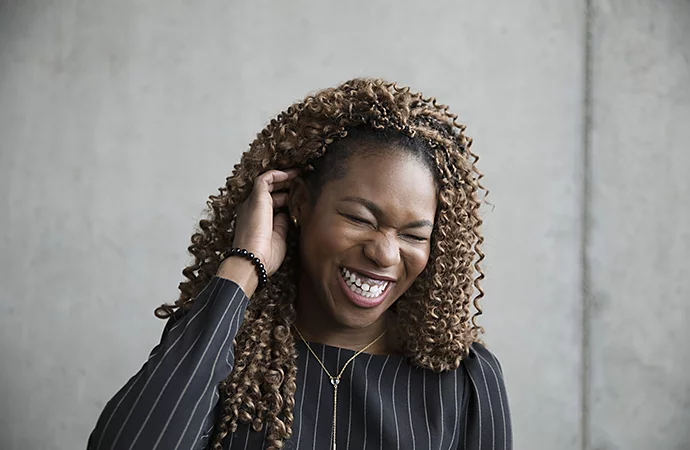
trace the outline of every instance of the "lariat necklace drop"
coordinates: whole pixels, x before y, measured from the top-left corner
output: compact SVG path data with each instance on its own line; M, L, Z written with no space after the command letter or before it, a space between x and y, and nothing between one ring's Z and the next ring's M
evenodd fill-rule
M382 333L374 340L366 346L354 354L345 364L336 376L331 375L321 360L316 354L303 336L299 329L295 325L295 330L310 352L318 362L328 377L334 389L333 402L333 409L332 440L332 450L336 450L336 429L337 407L337 403L338 387L342 376L349 363L354 360L354 359L373 345L385 335L387 330ZM305 385L302 389L306 389Z

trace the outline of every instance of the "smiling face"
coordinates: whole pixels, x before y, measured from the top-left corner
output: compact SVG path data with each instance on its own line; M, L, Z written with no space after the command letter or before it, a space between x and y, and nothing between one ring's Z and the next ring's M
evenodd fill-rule
M311 309L310 316L328 322L333 326L348 328L364 328L377 322L397 299L409 288L425 267L429 258L431 237L437 204L436 186L431 172L421 160L404 149L389 147L368 148L365 152L356 152L346 159L344 176L324 184L316 201L306 201L306 186L296 189L292 208L301 221L300 246L302 270L300 291L299 309ZM377 144L357 144L373 146Z

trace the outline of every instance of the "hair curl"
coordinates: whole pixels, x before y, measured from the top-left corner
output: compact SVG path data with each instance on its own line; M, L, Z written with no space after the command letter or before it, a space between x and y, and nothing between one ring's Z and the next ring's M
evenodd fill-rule
M249 196L254 178L267 170L297 167L310 171L312 162L324 155L330 144L347 136L348 129L365 126L375 130L394 130L405 135L423 139L436 163L439 205L431 243L430 259L424 271L396 304L396 314L405 354L413 364L435 371L455 370L484 329L475 322L482 310L478 302L485 295L480 284L485 275L479 264L483 261L480 205L487 192L481 183L483 175L476 167L478 157L469 149L473 140L464 134L465 126L457 122L457 116L435 100L383 80L358 78L308 96L279 114L256 137L218 194L209 197L207 217L201 221L188 249L195 261L183 270L186 281L179 283L180 297L173 305L163 305L156 310L157 317L168 318L177 308L188 309L197 294L208 284L220 265L220 255L233 243L236 208ZM296 233L289 231L286 258L265 289L254 296L247 309L243 324L235 339L235 366L231 374L220 384L221 412L215 428L213 449L221 450L224 437L236 431L239 422L249 424L256 432L267 426L267 449L280 449L291 436L297 370L295 340L291 329L296 317L295 307L298 246Z

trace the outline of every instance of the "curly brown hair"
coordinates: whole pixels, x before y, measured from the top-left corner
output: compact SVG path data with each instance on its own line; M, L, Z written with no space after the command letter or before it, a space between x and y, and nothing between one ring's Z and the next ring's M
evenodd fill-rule
M435 371L455 370L484 329L475 322L482 311L478 301L485 295L479 283L485 276L479 264L483 261L480 207L487 190L481 184L482 173L476 167L477 157L470 149L472 140L464 134L465 126L457 122L457 116L435 100L385 80L357 78L308 96L279 114L256 137L218 194L209 197L207 218L201 220L188 249L195 261L182 271L187 280L179 284L180 298L172 305L163 305L156 310L157 317L168 318L178 308L189 309L196 295L211 281L220 264L220 256L233 243L236 208L249 196L254 178L267 170L297 167L309 172L313 162L325 154L330 144L346 137L349 129L365 126L375 130L391 130L424 140L436 164L438 185L438 210L432 238L429 263L413 285L396 303L397 328L404 343L403 351L413 364ZM298 236L292 229L288 235L287 254L281 267L271 278L268 286L252 298L235 341L235 364L232 373L220 384L221 414L216 424L213 449L220 450L225 436L236 431L239 422L249 424L256 432L267 426L267 449L280 449L291 436L297 369L295 340L292 328L296 318L294 303L297 294Z

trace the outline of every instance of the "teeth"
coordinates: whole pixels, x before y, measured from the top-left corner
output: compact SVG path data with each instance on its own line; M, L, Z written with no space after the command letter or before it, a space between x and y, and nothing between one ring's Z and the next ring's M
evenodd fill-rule
M351 272L347 269L342 269L343 278L350 290L366 298L375 298L380 296L388 286L388 282L378 285L371 285L367 283L363 283L361 279L356 274Z

